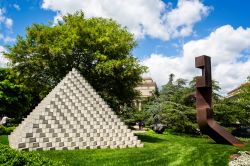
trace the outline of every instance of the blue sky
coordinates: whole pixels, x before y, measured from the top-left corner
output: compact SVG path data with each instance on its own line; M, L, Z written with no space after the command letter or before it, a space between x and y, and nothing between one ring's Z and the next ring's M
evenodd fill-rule
M173 0L169 1L153 0L105 0L101 1L95 0L25 0L0 0L0 51L5 51L4 45L13 45L17 35L25 36L25 28L34 23L39 23L48 24L48 22L55 22L55 19L67 13L72 13L78 10L84 10L86 17L101 17L112 18L124 26L127 26L130 31L135 34L139 46L133 50L134 56L141 60L141 63L149 67L149 71L146 75L151 76L157 83L160 86L166 83L170 73L174 73L177 78L180 77L191 80L194 75L201 74L193 66L194 57L200 55L205 54L212 57L214 78L221 83L222 95L244 82L247 76L250 75L250 30L249 11L250 1L242 0L235 1L231 0L205 0L201 1L197 0ZM4 59L0 56L0 65L4 63Z

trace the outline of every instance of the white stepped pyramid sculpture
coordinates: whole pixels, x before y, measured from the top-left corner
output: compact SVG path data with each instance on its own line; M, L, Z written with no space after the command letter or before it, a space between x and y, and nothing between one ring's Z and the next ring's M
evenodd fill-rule
M22 122L11 134L9 137L10 146L16 149L27 150L43 150L84 149L107 148L143 147L143 145L127 126L123 123L105 102L87 82L80 74L77 70L74 69L65 76L65 77L41 102Z

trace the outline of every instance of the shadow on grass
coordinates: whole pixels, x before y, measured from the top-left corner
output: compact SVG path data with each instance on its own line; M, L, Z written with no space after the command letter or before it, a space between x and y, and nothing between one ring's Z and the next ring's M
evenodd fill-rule
M165 141L162 139L147 135L137 135L140 140L144 142L154 143L159 142Z
M196 134L193 133L193 134L188 133L190 134L178 132L171 130L167 130L164 132L166 132L172 135L181 136L186 136L191 137L200 138L204 137L204 135Z

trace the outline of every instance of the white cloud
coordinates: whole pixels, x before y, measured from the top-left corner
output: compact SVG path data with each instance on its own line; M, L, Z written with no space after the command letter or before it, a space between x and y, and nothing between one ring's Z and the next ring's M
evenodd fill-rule
M0 25L3 24L4 24L6 28L11 29L13 24L13 20L12 19L5 16L5 9L1 8L0 8Z
M1 32L0 35L0 42L1 40L5 43L14 42L15 40L15 39L9 36L5 36L3 33L4 31L2 32L2 29L7 28L7 32L10 31L10 33L13 25L13 21L12 19L5 16L5 9L1 8L0 9L0 29L2 33ZM3 27L5 28L2 28Z
M205 6L200 1L196 0L191 1L187 0L179 0L177 6L177 8L173 10L166 14L166 18L168 26L167 27L173 34L173 36L186 36L191 34L192 33L194 24L202 19L202 17L208 15L209 9L209 7Z
M3 52L6 51L5 47L1 46L0 47L0 67L2 67L6 66L6 65L8 61L7 59L3 57Z
M94 17L100 17L111 18L117 21L124 26L128 27L129 30L138 38L144 37L145 35L149 36L153 38L158 38L164 40L168 40L171 38L190 35L193 31L194 24L201 20L205 16L209 13L209 8L203 4L198 0L179 0L176 9L169 8L170 5L165 3L161 0L101 0L103 1L95 0L71 0L73 1L65 0L43 0L42 8L52 10L58 12L57 19L60 15L64 15L68 13L72 13L79 10L83 10L87 18Z
M13 38L9 36L5 36L3 40L5 44L6 43L11 43L15 42L15 38Z
M5 12L5 10L1 8L0 9L0 23L4 22L5 18L4 14Z
M212 68L213 78L218 81L219 81L222 88L222 95L243 83L246 77L250 75L250 55L243 52L250 49L250 28L245 29L241 27L235 29L229 25L225 25L217 29L208 36L202 39L198 40L193 40L188 42L184 44L183 49L183 55L178 57L172 58L161 55L153 54L142 62L149 67L150 71L148 75L152 76L157 82L160 86L168 82L168 74L173 73L178 77L189 79L189 80L195 76L201 74L199 69L195 69L194 64L194 57L201 55L209 55L212 59ZM245 61L239 61L244 57Z
M13 38L9 36L4 36L4 35L0 33L0 42L1 40L5 43L10 43L15 41L15 38Z
M149 58L145 59L142 63L144 63L142 64L149 67L149 73L145 74L149 76L150 76L156 81L158 86L161 86L167 83L168 82L169 74L173 73L177 76L181 76L184 77L182 73L183 66L182 65L181 58L179 57L169 57L159 54L152 54Z
M13 24L13 20L9 18L6 18L5 21L5 23L4 23L7 28L10 29L11 29Z
M22 10L21 9L19 5L17 4L13 4L13 7L18 11Z

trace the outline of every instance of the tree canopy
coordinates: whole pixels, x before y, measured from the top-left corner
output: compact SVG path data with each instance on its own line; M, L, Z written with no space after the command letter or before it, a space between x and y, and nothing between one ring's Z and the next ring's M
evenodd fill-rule
M158 97L153 100L148 102L146 106L144 107L146 116L146 120L149 125L156 124L163 124L168 128L178 132L193 133L191 134L197 133L197 128L195 104L195 78L193 78L188 85L186 80L181 78L174 80L174 74L170 74L168 84L163 85ZM232 98L228 98L220 96L219 93L220 87L217 81L213 80L212 83L213 92L212 95L214 110L214 118L220 123L224 125L229 126L235 124L236 122L240 122L240 124L249 124L250 120L250 116L249 111L250 107L250 82L242 85L238 91Z
M234 95L230 97L226 98L215 104L215 108L216 116L217 119L224 124L234 124L238 122L241 124L249 125L250 123L250 77L248 77L247 82L241 85Z
M5 68L0 68L0 118L4 115L9 116L7 117L15 118L14 121L19 123L22 119L23 115L27 115L27 114L33 106L34 100L33 102L34 96L33 98L32 93L28 88L21 84L18 84L17 81L16 76L12 73L11 69Z
M99 93L115 110L119 110L120 106L125 104L130 105L137 94L134 88L141 80L140 75L146 71L146 67L142 66L136 58L132 56L132 49L137 45L133 35L127 31L127 29L122 27L111 19L95 18L85 19L83 12L78 12L64 16L62 21L56 26L39 24L34 24L27 28L25 37L17 37L16 43L9 48L9 52L4 54L11 62L11 66L23 83L37 93L42 98L73 68L78 69L81 73Z
M194 107L195 102L194 93L194 88L187 86L187 80L180 78L174 80L174 74L169 74L169 80L167 84L163 85L158 97L148 103L145 107L145 111L147 124L151 125L156 124L162 124L168 128L178 132L182 132L196 134L197 130L196 118L195 117L196 111Z

